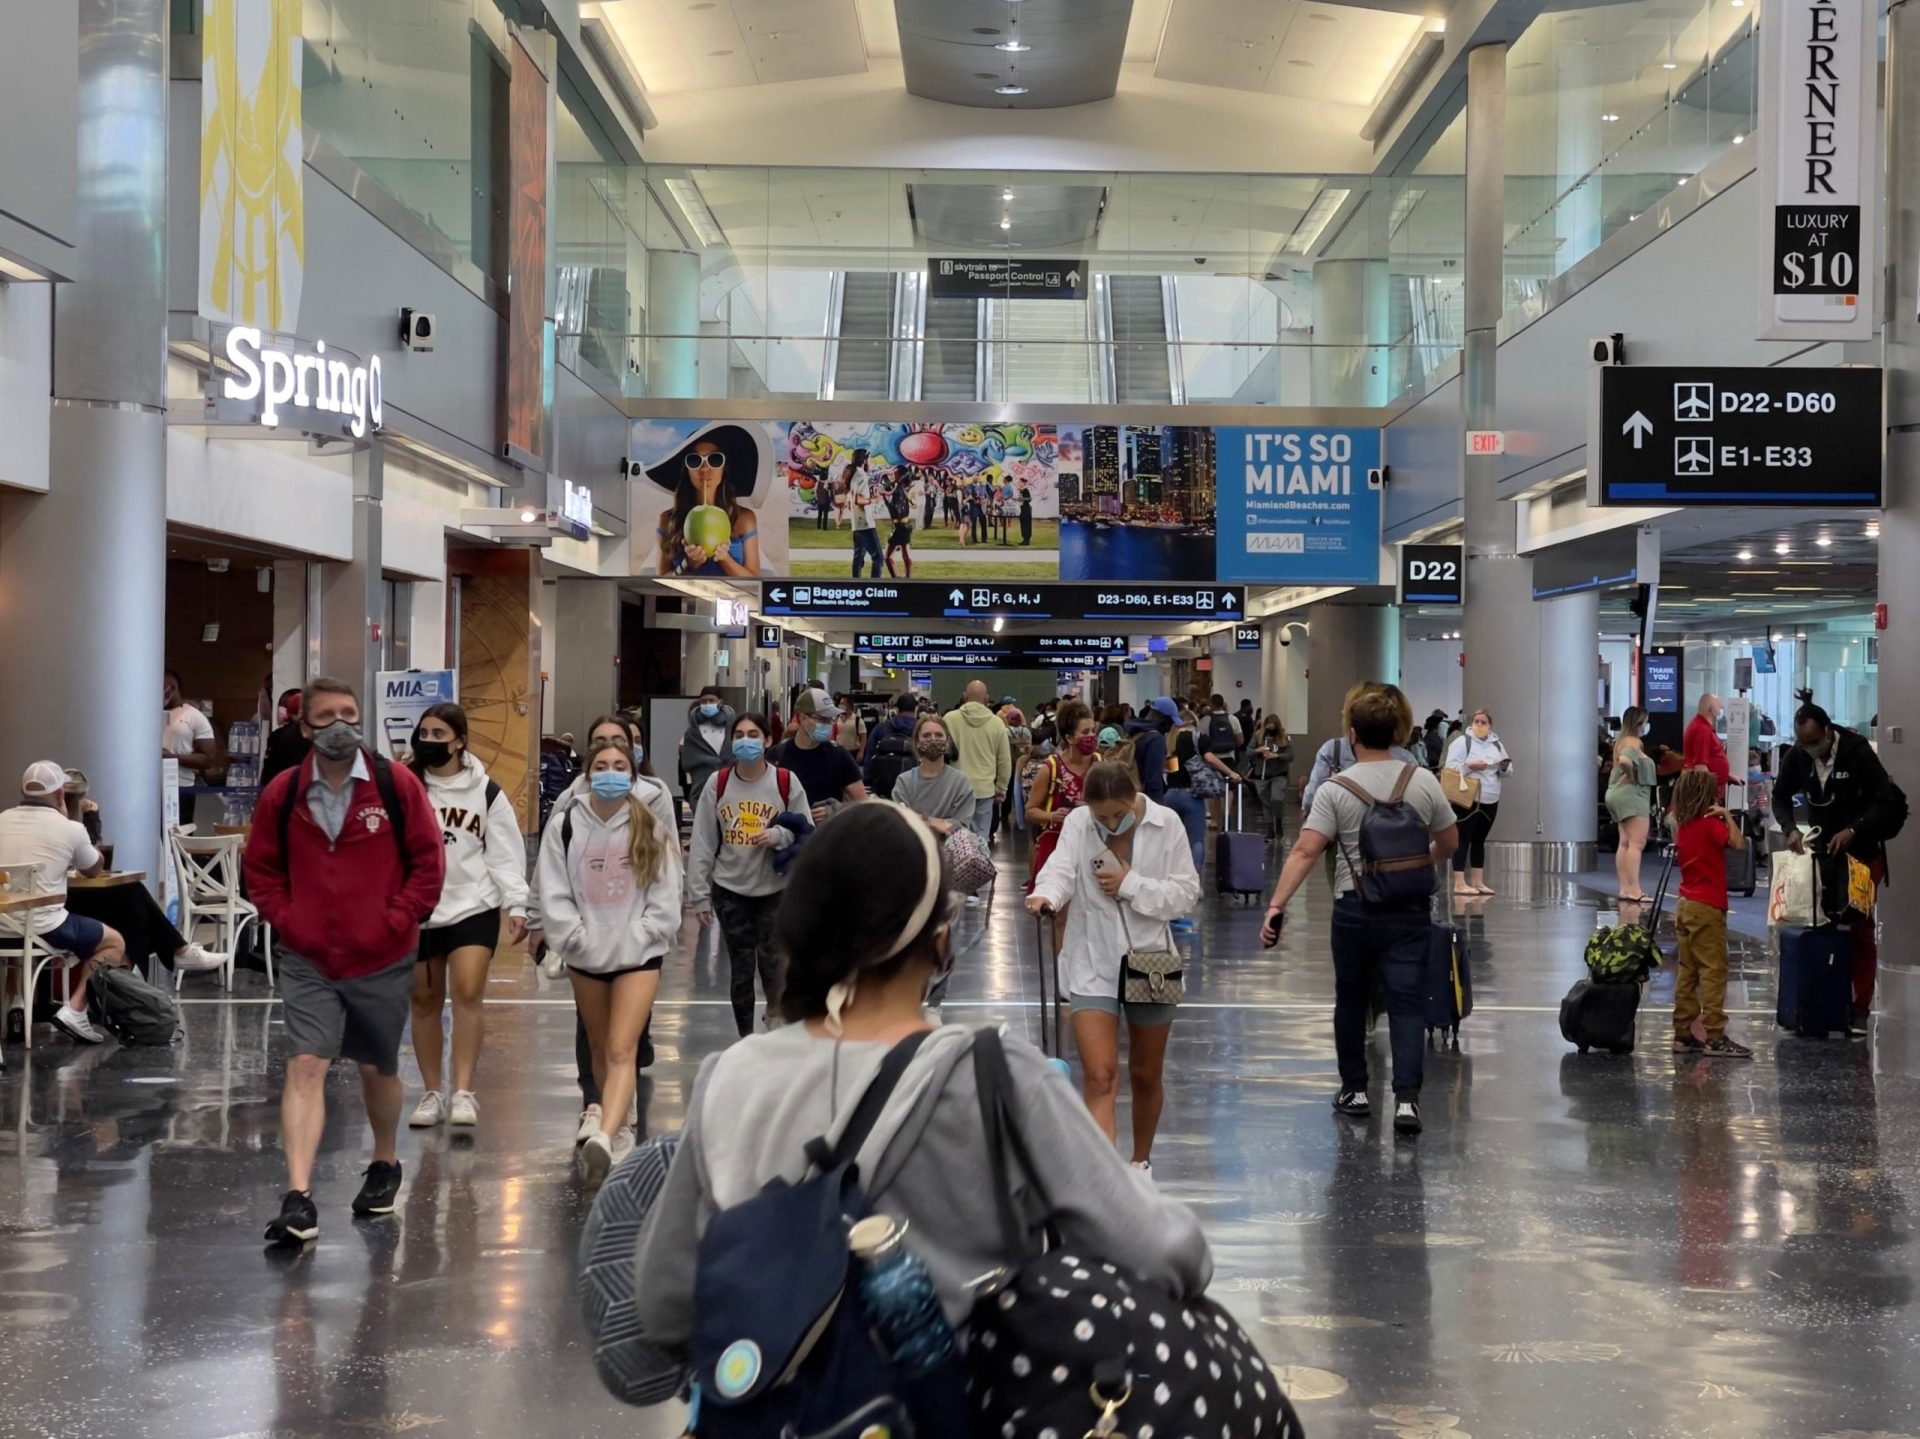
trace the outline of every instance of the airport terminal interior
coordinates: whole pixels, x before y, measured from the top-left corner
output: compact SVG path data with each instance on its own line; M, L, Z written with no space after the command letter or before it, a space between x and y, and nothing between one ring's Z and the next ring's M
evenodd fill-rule
M1912 1439L1920 1434L1913 1212L1920 1194L1920 678L1920 170L1920 9L1913 0L14 0L0 9L0 1332L0 1437L286 1439L461 1435L1339 1439ZM897 1079L850 1192L799 1228L824 1149ZM1137 1322L1134 1294L1222 1337L1212 1367Z

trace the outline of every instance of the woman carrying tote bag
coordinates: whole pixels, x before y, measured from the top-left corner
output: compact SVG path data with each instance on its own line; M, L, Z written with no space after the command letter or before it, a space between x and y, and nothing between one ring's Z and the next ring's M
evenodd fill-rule
M1469 726L1456 736L1448 748L1441 775L1442 787L1456 812L1461 840L1453 858L1455 896L1491 896L1496 893L1484 882L1486 840L1495 822L1504 779L1511 773L1512 761L1494 729L1490 712L1482 708L1471 715Z

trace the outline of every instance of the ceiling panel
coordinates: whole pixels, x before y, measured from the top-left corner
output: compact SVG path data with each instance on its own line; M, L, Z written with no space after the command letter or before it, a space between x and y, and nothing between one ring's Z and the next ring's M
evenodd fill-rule
M917 96L970 107L1028 109L1064 107L1109 98L1116 92L1134 0L1046 0L1046 4L1010 4L1005 0L897 0L896 7L907 90ZM1016 39L1031 48L1013 55L995 48ZM998 94L997 87L1017 83L1026 92L1015 96Z
M1371 106L1423 20L1416 16L1327 4L1309 4L1289 29L1265 88L1269 94L1358 106Z
M760 83L823 79L865 72L868 65L855 0L733 0L733 8Z
M1173 0L1154 73L1161 79L1257 92L1264 90L1285 38L1302 8L1298 0Z
M880 0L601 0L597 12L613 29L649 91L666 94L796 80L813 80L864 72L868 65L861 9ZM882 42L897 47L897 34L876 23Z

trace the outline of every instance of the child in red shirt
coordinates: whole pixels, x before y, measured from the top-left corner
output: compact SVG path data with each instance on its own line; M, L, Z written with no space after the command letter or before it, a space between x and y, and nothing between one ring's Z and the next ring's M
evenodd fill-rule
M1726 1036L1727 934L1726 915L1728 904L1725 850L1745 848L1744 832L1718 800L1719 781L1711 771L1701 769L1684 771L1676 781L1672 817L1676 832L1681 885L1675 924L1679 952L1674 1011L1674 1053L1716 1058L1751 1059L1753 1051ZM1693 1031L1697 1019L1705 1033L1704 1043Z

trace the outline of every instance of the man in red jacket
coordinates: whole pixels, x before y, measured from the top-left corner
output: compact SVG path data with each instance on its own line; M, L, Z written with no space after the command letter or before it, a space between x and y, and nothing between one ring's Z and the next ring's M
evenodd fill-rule
M1725 747L1717 737L1716 725L1723 706L1720 697L1712 693L1705 693L1700 698L1696 715L1687 725L1683 741L1683 767L1687 769L1705 768L1715 776L1722 799L1730 777L1730 768Z
M423 785L410 771L373 754L364 746L358 698L345 681L317 677L305 689L300 722L314 749L302 763L276 777L260 795L243 863L250 895L284 944L278 973L290 1051L282 1099L282 1123L289 1187L265 1237L272 1244L298 1246L318 1237L317 1212L310 1189L312 1167L325 1123L324 1081L334 1059L357 1062L375 1151L352 1209L357 1217L392 1213L402 1179L395 1141L403 1098L397 1056L409 1009L420 922L434 910L444 879L444 837Z

